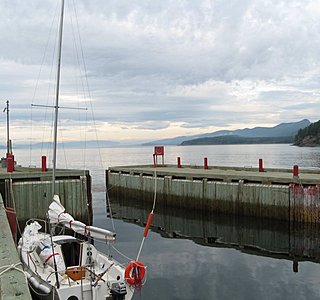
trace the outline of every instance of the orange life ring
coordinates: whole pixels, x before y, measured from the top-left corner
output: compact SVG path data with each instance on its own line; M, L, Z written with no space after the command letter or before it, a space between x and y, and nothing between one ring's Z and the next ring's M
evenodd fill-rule
M145 267L140 261L131 261L127 266L125 270L125 280L131 285L137 285L141 284L143 279L144 279L145 273L146 272Z

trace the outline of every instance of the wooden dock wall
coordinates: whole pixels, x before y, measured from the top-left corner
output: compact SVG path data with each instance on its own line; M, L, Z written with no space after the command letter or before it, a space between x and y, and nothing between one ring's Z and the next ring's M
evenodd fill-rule
M12 182L12 192L11 190L9 181L6 181L8 196L16 209L18 220L22 221L27 220L32 217L45 219L48 208L52 200L51 192L52 188L52 184L51 181ZM56 181L56 190L64 207L65 207L67 212L74 216L77 219L83 219L87 222L87 217L88 213L87 208L86 177L82 176L80 179L62 180Z
M52 191L51 172L42 173L35 170L23 168L11 174L0 174L0 191L4 200L5 206L15 208L18 221L22 226L28 219L33 218L45 219L48 208L52 200ZM61 202L69 213L77 219L88 224L92 224L92 205L91 182L91 177L88 171L74 170L58 170L57 174L56 191L60 198Z
M244 179L237 182L230 182L212 181L205 178L197 180L193 179L176 179L171 176L162 176L157 179L157 198L161 203L172 206L183 207L191 209L201 209L224 213L251 216L261 218L270 218L282 220L318 223L320 215L319 212L319 185L303 187L297 184L283 185L273 184L245 183ZM107 174L107 183L112 193L116 193L119 195L127 193L131 196L141 198L152 201L155 188L154 178L150 176L130 174L124 174L120 172L109 171Z

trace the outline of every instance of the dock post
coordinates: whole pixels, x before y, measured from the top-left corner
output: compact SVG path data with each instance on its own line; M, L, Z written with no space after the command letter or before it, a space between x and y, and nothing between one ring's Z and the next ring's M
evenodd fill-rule
M206 156L204 159L204 169L208 169L208 160Z
M259 172L264 172L263 165L263 160L261 159L259 159Z
M181 168L181 158L179 157L177 157L177 167L180 168Z
M42 172L47 172L46 160L46 156L43 156L41 157L42 161Z
M6 156L7 162L6 160L7 164L7 172L13 172L14 170L14 155L10 153L7 153L7 158Z
M293 168L293 176L295 177L299 177L299 169L298 165L294 165Z

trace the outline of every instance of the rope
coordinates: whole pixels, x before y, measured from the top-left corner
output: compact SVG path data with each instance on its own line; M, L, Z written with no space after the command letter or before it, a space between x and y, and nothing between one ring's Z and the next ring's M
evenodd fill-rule
M156 203L157 191L157 178L156 165L154 168L154 177L155 181L154 190L154 196L152 209L149 215L146 226L144 232L144 233L140 246L137 256L136 260L138 261L140 257L143 246L148 233L149 227L151 224L152 219Z
M19 263L8 265L2 266L1 265L0 270L3 269L4 269L4 270L0 272L0 278L5 274L10 271L12 270L17 271L23 273L23 276L24 274L26 284L28 284L27 276L26 273L23 271L24 270L17 267L18 266L23 264L21 262L17 262Z
M118 254L122 256L129 261L133 261L133 259L129 257L124 254L113 245L111 245L111 246Z
M11 270L15 270L20 272L24 274L26 279L26 275L25 272L21 269L20 269L16 267L23 264L20 262L18 263L9 265L1 266L0 269L4 269L4 270L0 272L0 277L6 273L7 272Z
M113 218L113 214L112 212L110 199L107 187L106 189L106 193L107 203L109 211L109 214L112 225L113 231L115 231L115 227Z
M93 125L95 133L100 164L104 170L101 149L99 142L97 126L95 118L93 112L92 98L91 93L89 86L88 74L86 65L84 57L84 53L83 48L81 36L79 28L80 28L78 19L78 13L76 7L75 1L73 0L72 3L73 3L72 7L74 12L75 22L72 21L72 29L74 36L77 35L78 45L74 39L74 45L77 50L79 49L80 51L76 51L76 57L80 70L80 62L83 64L84 82L81 75L81 84L85 98L85 100L89 98L88 104L86 100L86 103L90 108L92 116ZM108 208L109 208L111 222L113 231L115 231L115 226L109 198L107 187L105 187ZM88 123L88 117L86 113L86 127ZM85 140L86 142L86 129L85 131ZM85 150L87 146L85 142L85 144ZM75 29L73 25L73 24L75 24ZM83 160L86 162L86 159Z

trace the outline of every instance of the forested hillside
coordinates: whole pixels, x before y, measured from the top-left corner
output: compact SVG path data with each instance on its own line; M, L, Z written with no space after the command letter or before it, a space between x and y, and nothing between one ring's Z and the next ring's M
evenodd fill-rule
M295 135L295 140L294 145L301 146L320 146L320 120L316 122L311 124L307 127L299 130L296 136Z

